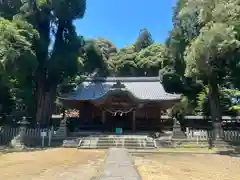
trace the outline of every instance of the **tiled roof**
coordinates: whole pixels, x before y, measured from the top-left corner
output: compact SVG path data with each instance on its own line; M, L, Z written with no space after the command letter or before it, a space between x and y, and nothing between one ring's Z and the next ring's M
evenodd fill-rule
M129 92L135 98L141 100L177 100L181 98L181 95L177 94L172 94L166 93L164 89L162 84L160 82L159 77L108 77L106 78L101 78L87 79L77 87L76 91L73 93L61 96L61 99L70 100L96 100L103 97L109 93L110 92L115 90L111 87L119 81L126 86L120 90Z

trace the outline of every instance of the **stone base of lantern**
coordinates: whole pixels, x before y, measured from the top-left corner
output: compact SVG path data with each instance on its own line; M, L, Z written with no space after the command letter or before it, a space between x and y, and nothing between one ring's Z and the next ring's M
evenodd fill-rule
M21 150L26 148L25 144L24 144L22 139L23 139L20 134L15 137L13 138L15 139L12 139L10 144L12 148L16 149Z

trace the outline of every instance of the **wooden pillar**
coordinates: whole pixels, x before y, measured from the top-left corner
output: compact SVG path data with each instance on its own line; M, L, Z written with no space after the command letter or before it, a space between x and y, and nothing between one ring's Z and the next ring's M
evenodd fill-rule
M63 120L65 118L66 114L66 110L67 109L63 108Z
M135 132L136 130L136 111L134 109L133 113L132 124L132 131Z
M105 124L106 118L106 111L104 110L102 110L102 124Z
M101 114L102 118L101 116L102 126L102 131L105 131L106 129L105 125L106 126L105 124L106 120L106 111L104 110L102 110Z
M161 108L159 112L160 120L160 126L159 124L160 132L163 128L163 123L162 116L162 112Z

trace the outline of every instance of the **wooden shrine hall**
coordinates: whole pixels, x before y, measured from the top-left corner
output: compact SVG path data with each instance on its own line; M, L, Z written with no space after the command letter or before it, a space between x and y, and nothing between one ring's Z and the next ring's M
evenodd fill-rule
M82 125L87 124L89 128L96 126L104 130L113 132L115 128L121 128L125 131L148 130L155 130L161 127L161 115L165 110L170 108L181 99L181 95L177 94L170 94L165 91L159 77L96 77L94 78L87 78L73 90L70 93L61 95L60 99L66 109L75 109L79 110L79 128Z

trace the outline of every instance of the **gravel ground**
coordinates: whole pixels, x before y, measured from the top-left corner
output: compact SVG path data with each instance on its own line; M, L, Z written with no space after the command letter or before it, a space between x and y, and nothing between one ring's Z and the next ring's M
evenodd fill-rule
M214 180L240 180L240 174L239 172L240 168L240 158L233 158L229 156L214 155L208 154L190 154L172 153L170 154L152 154L138 155L134 156L135 165L139 172L143 180L182 180L186 179L191 180L205 180L209 179Z
M69 149L65 149L60 148L56 149L52 149L43 151L29 152L24 152L12 153L4 154L0 155L0 179L9 180L66 180L89 180L96 176L103 165L105 156L105 152L97 150L87 150Z

